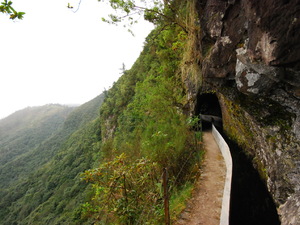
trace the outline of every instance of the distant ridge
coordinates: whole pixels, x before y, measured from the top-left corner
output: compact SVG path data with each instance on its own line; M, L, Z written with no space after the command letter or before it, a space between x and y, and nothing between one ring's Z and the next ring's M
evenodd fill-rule
M0 224L30 224L37 219L35 215L39 209L41 214L48 213L43 217L48 218L52 214L54 219L61 220L56 216L61 214L54 208L47 208L49 204L58 204L56 199L60 199L62 207L66 210L74 210L73 206L65 207L75 201L83 201L83 194L86 185L82 184L79 178L74 179L85 170L90 168L96 158L93 154L99 154L94 150L95 146L90 146L89 139L96 139L90 143L98 142L99 124L99 110L104 98L104 93L91 100L77 107L57 104L49 104L42 106L27 107L14 113L0 121ZM40 224L47 223L43 220ZM80 206L84 202L76 204ZM77 192L80 188L81 192Z

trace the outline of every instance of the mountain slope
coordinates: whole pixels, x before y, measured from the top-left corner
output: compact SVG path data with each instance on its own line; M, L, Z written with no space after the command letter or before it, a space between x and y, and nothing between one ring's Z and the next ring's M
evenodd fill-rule
M93 132L100 126L96 126L96 121L92 121L98 117L99 109L105 95L103 94L85 104L79 107L70 113L58 130L45 140L40 142L38 146L29 150L25 153L15 157L4 165L0 166L0 179L4 181L0 186L0 224L6 224L21 223L22 220L25 225L25 218L39 207L53 195L58 194L54 191L62 184L71 191L69 195L77 194L76 185L83 185L78 178L75 183L72 181L77 174L89 168L92 162L91 152L82 151L85 145L89 145L88 139L97 136L97 132ZM92 147L87 150L92 151ZM30 195L32 192L35 196Z
M74 108L58 105L50 104L52 105L48 105L37 107L29 107L22 110L18 111L4 119L0 120L0 165L2 166L16 157L21 155L34 148L55 133L61 126L66 118L69 114Z

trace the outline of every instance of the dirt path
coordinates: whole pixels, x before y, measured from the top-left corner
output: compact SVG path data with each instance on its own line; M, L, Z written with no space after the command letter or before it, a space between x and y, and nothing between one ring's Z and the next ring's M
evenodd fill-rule
M205 148L205 157L203 165L203 170L201 174L200 178L196 185L193 195L192 199L188 202L187 207L181 215L180 219L173 224L178 225L219 225L219 223L222 201L223 190L225 181L226 171L226 166L220 151L213 137L211 132L203 132L203 140Z

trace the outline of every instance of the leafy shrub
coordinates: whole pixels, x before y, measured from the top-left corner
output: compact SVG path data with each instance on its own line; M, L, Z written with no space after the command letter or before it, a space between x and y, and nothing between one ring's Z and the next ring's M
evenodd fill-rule
M117 223L124 224L143 224L153 217L154 214L161 214L161 197L160 186L161 188L160 178L156 172L156 164L146 158L142 158L131 162L124 153L115 158L114 160L104 163L98 168L89 170L84 173L83 178L85 180L93 183L93 187L95 194L92 203L87 203L83 205L84 216L89 216L97 213L96 221L97 220L104 222L107 224Z

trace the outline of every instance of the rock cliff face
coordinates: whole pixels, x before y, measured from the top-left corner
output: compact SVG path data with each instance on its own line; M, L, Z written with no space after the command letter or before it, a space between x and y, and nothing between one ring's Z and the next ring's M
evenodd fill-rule
M300 71L300 0L261 0L257 1L241 0L230 0L226 1L216 0L198 0L198 9L201 27L201 37L199 41L204 58L202 64L203 87L197 92L215 91L221 106L225 132L240 145L244 148L245 152L253 159L253 163L259 171L276 203L282 224L299 224L300 218ZM196 90L189 90L192 94Z

